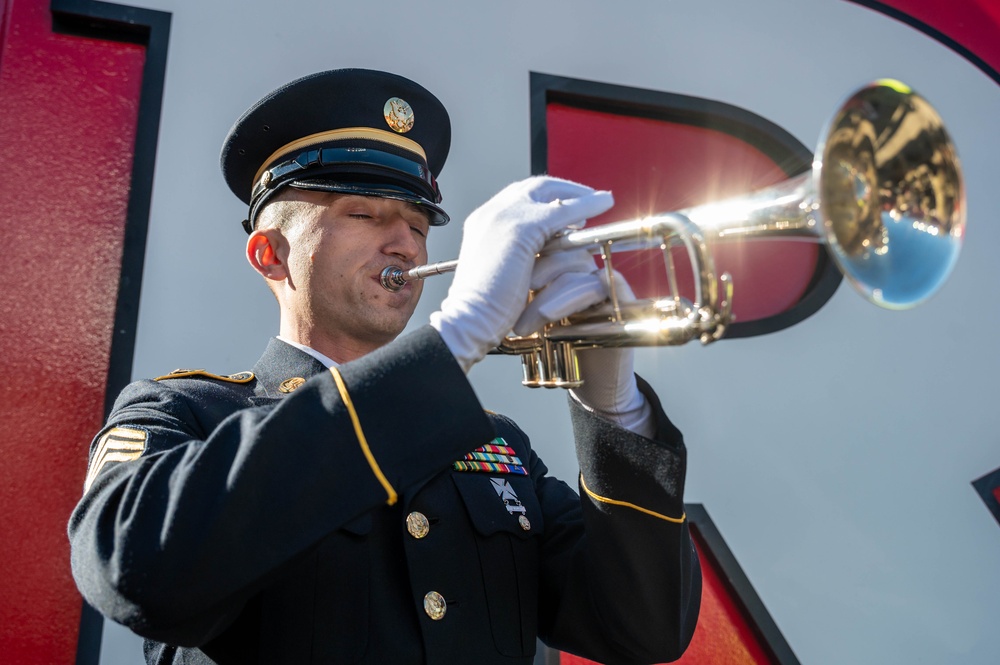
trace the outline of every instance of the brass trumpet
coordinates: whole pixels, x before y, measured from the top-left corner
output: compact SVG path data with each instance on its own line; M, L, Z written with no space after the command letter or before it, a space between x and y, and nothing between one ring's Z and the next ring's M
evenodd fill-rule
M945 282L957 259L965 231L965 192L957 153L938 114L925 100L899 81L881 80L865 86L847 98L828 123L817 148L811 171L748 195L649 217L559 233L544 246L541 254L582 248L601 255L610 278L614 252L658 248L663 252L671 292L663 297L620 302L612 279L608 301L553 324L530 336L506 336L496 351L523 356L524 386L574 388L582 384L575 350L598 347L677 345L698 338L704 345L721 338L731 320L733 284L728 273L717 275L709 248L713 243L736 240L797 239L824 244L851 285L872 303L890 309L907 309L927 300ZM382 273L382 285L396 291L409 281L455 270L455 260L417 267L407 272L391 266ZM678 294L670 248L685 246L696 278L693 301Z

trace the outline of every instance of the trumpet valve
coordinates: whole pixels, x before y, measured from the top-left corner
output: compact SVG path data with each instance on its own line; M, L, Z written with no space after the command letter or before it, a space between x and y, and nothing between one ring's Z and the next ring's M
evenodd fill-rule
M578 388L584 383L580 373L576 350L571 342L557 342L541 338L539 347L521 354L523 374L522 385L532 388Z

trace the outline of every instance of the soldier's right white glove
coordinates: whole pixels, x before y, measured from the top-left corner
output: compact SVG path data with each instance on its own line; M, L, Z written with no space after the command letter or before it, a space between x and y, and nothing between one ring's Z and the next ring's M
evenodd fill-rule
M557 178L538 176L511 184L471 214L465 222L458 266L451 287L439 310L431 315L430 321L466 372L506 335L518 319L526 304L535 257L547 240L557 232L569 226L580 226L589 218L603 213L613 205L611 193Z
M586 409L606 419L643 436L651 437L656 429L651 406L639 390L633 370L635 352L630 348L579 349L577 354L583 385L570 391L571 396ZM576 252L562 252L543 257L536 262L532 280L532 289L541 289L525 309L514 328L515 334L526 335L542 328L545 324L579 312L592 305L605 300L610 294L607 273L596 268L593 258L588 252L580 250ZM614 272L615 288L622 303L635 300L631 289L624 277Z

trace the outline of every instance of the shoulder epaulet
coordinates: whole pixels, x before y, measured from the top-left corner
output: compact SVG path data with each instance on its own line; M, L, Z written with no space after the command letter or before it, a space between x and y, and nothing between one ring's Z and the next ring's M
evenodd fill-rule
M203 369L176 369L168 374L157 377L153 380L160 381L170 379L194 377L203 377L233 383L244 384L250 382L255 378L253 373L248 371L227 375L220 375L209 372Z

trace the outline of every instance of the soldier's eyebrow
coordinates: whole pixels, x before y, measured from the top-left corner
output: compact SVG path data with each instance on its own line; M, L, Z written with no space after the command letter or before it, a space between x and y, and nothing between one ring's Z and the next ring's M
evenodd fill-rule
M406 202L406 204L411 211L417 212L421 214L426 220L430 225L431 217L430 212L424 207L412 202Z

